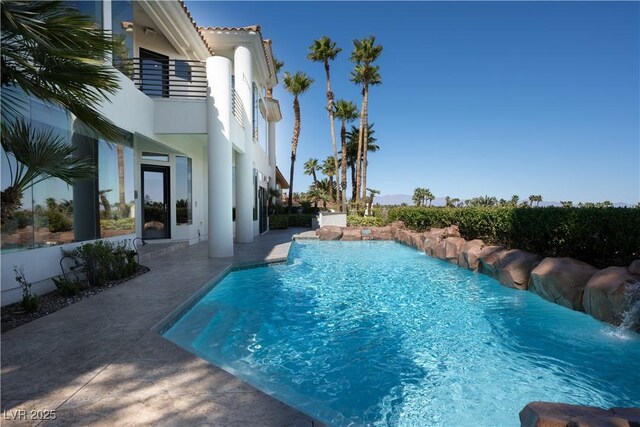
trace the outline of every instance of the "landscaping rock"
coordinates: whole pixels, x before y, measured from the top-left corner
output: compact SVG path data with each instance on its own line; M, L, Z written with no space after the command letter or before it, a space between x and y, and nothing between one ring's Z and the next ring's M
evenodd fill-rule
M640 275L640 260L636 260L632 262L628 268L629 273L636 275Z
M428 256L435 256L435 248L439 243L441 239L440 236L431 234L425 233L423 241L424 251Z
M445 240L438 240L432 247L432 256L442 260L446 259L446 244Z
M343 229L338 226L324 226L319 229L316 232L320 240L340 240L343 234Z
M521 427L566 427L573 418L580 417L589 417L593 418L608 417L612 415L609 411L599 408L548 402L531 402L522 409L519 414Z
M456 225L452 225L443 229L443 238L450 237L461 237L460 230L459 232L459 227Z
M562 258L553 258L549 257L544 259L533 269L527 289L550 301L578 311L583 311L582 301L584 290L587 283L598 270L594 267L586 263L568 257Z
M531 272L541 261L542 257L525 251L524 250L510 250L502 254L499 267L498 276L500 283L508 287L519 289L526 290L529 282Z
M393 221L389 226L391 230L392 238L395 239L397 238L397 235L399 231L405 229L405 224L401 221Z
M461 268L465 268L474 271L478 270L479 259L479 255L481 251L485 246L484 241L477 239L466 242L460 251L458 257L458 264Z
M424 234L422 233L412 232L414 233L410 233L410 246L422 252L424 249Z
M397 241L408 246L411 246L411 231L406 229L399 229L396 234L395 239Z
M615 407L610 409L610 412L616 416L625 419L629 421L632 427L640 427L640 408L625 408Z
M584 292L582 303L584 311L597 319L617 325L621 323L621 316L625 309L625 294L629 286L631 286L640 281L640 275L631 274L627 268L623 267L609 267L595 273L587 283Z
M506 251L505 247L499 246L486 246L479 252L478 257L479 262L478 267L479 272L493 278L498 278L498 272L500 264L500 260L502 256Z
M352 227L342 228L342 236L340 240L345 241L358 241L362 240L362 235L361 228Z
M374 240L393 240L393 232L391 227L389 226L385 226L387 227L370 227L372 239Z
M568 427L631 427L631 424L625 419L613 416L609 414L610 415L585 415L572 418L566 425Z
M464 238L458 237L448 237L444 239L445 253L445 259L450 262L454 264L458 264L458 256L460 252L464 246L466 242Z

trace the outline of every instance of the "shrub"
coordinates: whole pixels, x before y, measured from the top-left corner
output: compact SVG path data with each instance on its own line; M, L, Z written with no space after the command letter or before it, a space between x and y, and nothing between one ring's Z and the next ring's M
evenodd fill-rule
M382 226L386 225L386 221L380 217L370 216L364 217L356 215L347 215L347 226L352 227L375 227Z
M93 243L88 243L72 250L62 250L63 256L71 257L77 263L83 267L86 279L90 286L103 286L106 282L123 279L132 276L137 270L136 251L129 248L127 242L111 242L99 240Z
M402 220L408 228L420 231L435 227L444 227L454 224L459 226L462 236L469 240L479 238L490 244L498 244L525 250L545 256L564 257L572 257L599 267L614 265L627 265L640 256L640 208L562 208L556 207L534 208L431 208L397 207L389 210L389 221Z
M101 219L100 224L101 230L125 230L134 229L134 218L122 218L120 219Z
M59 276L52 279L60 295L67 297L77 295L83 286L81 281L77 280L73 280L67 279L63 276Z
M300 214L291 214L287 215L288 219L288 225L291 227L305 227L310 228L312 224L312 219L315 215L308 213L304 213Z
M31 288L32 284L26 280L24 273L24 267L22 266L18 267L14 265L13 270L15 274L15 280L21 287L23 296L21 302L22 309L28 313L31 313L36 311L38 307L38 300L37 295L31 292Z
M280 229L284 229L288 228L288 224L287 215L280 215L276 214L278 215L272 215L269 219L269 228L272 230Z

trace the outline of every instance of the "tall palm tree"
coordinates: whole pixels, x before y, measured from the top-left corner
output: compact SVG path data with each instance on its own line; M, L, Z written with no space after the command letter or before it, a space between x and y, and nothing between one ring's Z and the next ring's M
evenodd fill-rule
M283 80L284 88L294 96L293 106L294 114L294 125L291 149L291 158L289 187L288 208L290 212L292 208L294 169L298 142L301 128L300 111L299 96L307 91L310 87L314 80L304 73L299 71L292 75L292 74L285 72Z
M2 123L2 146L10 166L15 161L15 171L11 170L10 185L1 192L2 213L1 218L3 224L20 206L24 191L46 178L58 178L71 186L77 179L94 178L94 172L89 162L74 157L75 150L53 132L30 129L31 125L21 117L21 112L26 105L25 94L65 108L85 125L108 140L117 138L119 134L117 127L94 108L119 89L117 73L104 63L114 46L110 35L97 28L91 18L79 14L77 10L61 1L2 1L0 10L2 50L0 51L2 96L0 100Z
M352 199L356 200L357 189L356 185L357 177L356 167L358 163L362 163L362 153L360 153L360 162L357 161L358 157L360 134L359 129L352 125L351 131L347 132L346 137L347 141L346 156L348 167L351 168L352 182ZM367 125L368 130L367 135L367 152L375 152L379 150L379 146L374 143L378 140L372 135L376 132L373 129L374 123Z
M339 188L339 173L337 147L335 134L334 121L334 95L331 89L330 70L329 61L335 59L338 54L342 49L338 47L336 43L326 36L322 36L320 39L314 40L312 44L309 48L309 53L306 58L315 62L322 62L324 65L327 83L327 88L326 92L327 100L327 109L330 121L330 128L333 153L335 177Z
M1 79L3 94L1 102L3 123L19 114L19 105L24 102L19 89L44 101L64 107L85 124L107 139L116 139L119 135L117 127L95 109L110 94L114 94L119 88L117 73L113 68L105 65L105 61L112 51L114 44L109 34L97 28L90 17L80 15L76 9L61 1L2 1L1 14Z
M335 117L341 120L341 169L341 175L340 184L338 188L339 194L339 201L342 212L346 212L346 208L347 168L347 149L346 124L351 122L358 117L358 113L356 105L353 102L340 99L335 103Z
M360 134L358 159L362 158L362 162L358 161L356 165L356 206L360 206L360 192L362 188L362 198L366 197L366 177L367 151L364 144L367 140L368 108L369 86L381 84L381 78L379 72L379 66L373 66L372 64L379 56L383 50L382 45L375 45L375 36L371 36L361 40L354 40L354 49L351 55L351 61L355 63L355 68L351 74L351 80L358 85L362 85L362 104L360 116Z
M375 195L380 194L380 191L375 189L367 188L369 192L369 196L367 202L367 211L368 215L372 215L372 208L373 202Z
M328 156L323 162L321 166L321 170L324 175L328 177L329 183L329 197L334 201L338 201L335 193L335 187L333 178L337 172L335 166L334 158L332 156Z
M313 158L311 158L306 162L304 164L304 174L307 175L312 175L313 179L313 186L317 188L317 182L318 182L316 173L320 168L319 163L318 165L318 160Z

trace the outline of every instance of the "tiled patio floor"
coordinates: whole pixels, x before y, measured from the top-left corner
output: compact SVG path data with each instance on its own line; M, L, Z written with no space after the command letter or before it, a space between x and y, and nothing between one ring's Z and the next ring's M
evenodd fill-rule
M154 328L187 299L233 263L269 260L286 257L293 234L306 230L291 229L271 232L257 238L253 244L236 244L234 258L208 259L207 241L143 261L152 270L118 286L2 335L1 346L2 366L1 371L2 425L37 425L39 421L30 419L34 415L46 415L46 411L55 411L56 419L42 425L94 425L117 426L154 425L179 426L202 425L237 426L319 426L317 422L178 347L158 335ZM14 417L23 418L23 409L28 420L10 421Z

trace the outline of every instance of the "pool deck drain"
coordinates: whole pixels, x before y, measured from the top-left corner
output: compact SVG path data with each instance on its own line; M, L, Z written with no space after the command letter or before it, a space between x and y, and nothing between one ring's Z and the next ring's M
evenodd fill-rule
M252 244L238 244L234 246L235 256L228 258L208 259L206 241L146 260L144 264L151 268L150 272L35 321L2 334L1 403L4 425L136 425L290 426L317 426L321 424L175 345L158 334L158 325L214 277L234 265L255 262L270 262L286 258L294 234L305 231L301 228L269 232L256 238ZM50 420L41 421L48 413Z

